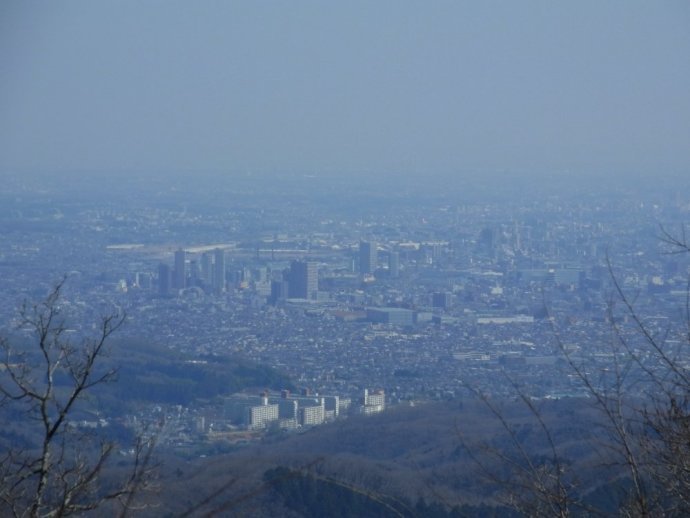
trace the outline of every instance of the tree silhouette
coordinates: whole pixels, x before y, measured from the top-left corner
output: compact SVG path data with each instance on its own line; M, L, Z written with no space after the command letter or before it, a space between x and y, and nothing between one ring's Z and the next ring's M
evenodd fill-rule
M20 517L67 516L103 508L108 504L110 512L124 515L133 505L135 495L149 485L152 473L151 458L154 442L139 437L132 448L131 465L120 481L105 480L105 470L112 465L116 444L88 431L80 430L70 423L70 417L78 410L77 406L95 386L115 380L116 370L103 367L102 361L109 338L124 324L125 315L116 313L106 315L98 322L94 336L72 343L60 306L65 279L62 279L42 302L32 305L24 304L19 311L19 329L31 333L32 341L30 348L14 346L7 337L0 338L0 403L4 409L21 420L22 432L26 439L24 446L10 445L0 447L0 514Z
M636 299L624 290L615 273L611 262L606 260L613 290L607 318L612 330L608 364L601 371L592 360L575 355L565 342L552 317L554 339L570 374L584 391L599 417L591 425L596 431L596 441L601 461L599 472L615 477L607 489L617 488L617 513L624 516L690 516L690 371L688 361L690 342L690 282L687 287L681 336L669 329L658 330L645 320L636 305ZM516 427L489 397L474 390L506 432L512 451L493 447L487 443L469 444L461 437L466 448L487 480L499 486L503 503L523 514L534 516L561 516L606 514L607 510L597 508L596 502L587 501L578 480L578 473L574 473L540 408L522 388L513 383L514 392L532 417L549 453L546 458L538 458L524 447ZM671 247L669 254L690 253L690 246L683 231L679 238L662 229L662 241ZM621 314L626 317L622 320L615 317Z

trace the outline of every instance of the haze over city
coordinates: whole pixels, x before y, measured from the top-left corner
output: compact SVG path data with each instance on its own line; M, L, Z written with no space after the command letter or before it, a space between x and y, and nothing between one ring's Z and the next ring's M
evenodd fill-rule
M87 175L178 172L267 173L468 176L506 170L514 175L661 175L684 172L690 164L690 67L690 6L684 1L474 2L222 2L202 1L44 2L7 0L0 7L0 172L81 172Z
M6 0L0 3L0 494L0 516L88 516L417 517L690 516L690 342L690 66L690 3L678 1L370 2L150 0L42 2Z

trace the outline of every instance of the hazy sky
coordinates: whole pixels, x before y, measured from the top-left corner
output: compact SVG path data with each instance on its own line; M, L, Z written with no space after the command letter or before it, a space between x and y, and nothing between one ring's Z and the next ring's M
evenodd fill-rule
M489 171L631 171L658 174L669 170L690 172L690 3L686 1L430 1L176 1L0 1L0 172L80 170L101 174L122 171L191 171L420 174Z

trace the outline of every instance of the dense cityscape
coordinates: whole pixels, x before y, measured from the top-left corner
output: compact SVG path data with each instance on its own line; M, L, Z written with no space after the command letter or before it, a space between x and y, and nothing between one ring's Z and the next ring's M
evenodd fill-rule
M363 518L690 517L690 66L690 2L672 1L373 2L124 0L118 2L1 0L0 16L0 516L29 517L67 516Z
M682 311L687 295L687 258L674 254L663 233L680 231L690 209L685 199L661 191L641 192L618 187L605 193L583 186L576 192L556 185L518 200L486 185L482 194L373 184L346 185L331 179L297 176L276 183L264 178L244 178L206 192L207 186L164 184L113 186L74 198L67 187L49 184L36 187L14 177L2 197L3 244L0 261L6 294L2 302L3 328L10 334L16 328L17 308L24 301L37 301L66 274L64 311L80 318L70 321L71 332L87 335L94 321L107 312L125 312L128 319L116 338L147 341L184 356L186 364L202 364L215 357L241 358L276 370L292 381L284 390L255 387L241 394L226 393L218 400L163 407L155 404L140 408L137 415L117 416L131 428L164 418L165 443L178 446L220 440L245 442L275 428L296 430L357 413L381 412L388 406L461 399L472 390L495 396L514 396L516 386L536 399L584 396L567 363L587 361L589 370L602 369L601 384L606 384L606 367L616 351L612 322L626 336L630 323L615 288L620 287L654 333L666 333L664 344L673 353L682 339ZM338 202L327 196L337 189L341 193Z

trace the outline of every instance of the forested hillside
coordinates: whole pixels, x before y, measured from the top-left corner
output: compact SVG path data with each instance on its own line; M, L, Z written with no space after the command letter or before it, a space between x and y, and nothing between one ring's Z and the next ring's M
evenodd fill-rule
M510 516L506 496L519 489L520 479L511 478L514 464L521 462L514 438L536 463L550 459L551 451L540 426L522 403L513 401L499 405L515 437L510 435L482 401L466 400L461 403L433 404L395 409L383 415L354 418L309 430L301 434L269 437L262 443L226 456L180 464L163 479L163 495L173 495L191 509L200 503L199 495L213 495L198 511L218 510L256 513L263 516L290 511L299 516L330 516L334 508L342 509L334 516L356 516L343 510L367 508L368 516L484 516ZM626 493L628 483L620 469L606 464L601 452L592 447L600 430L598 416L587 400L546 401L539 405L544 419L559 442L559 452L570 473L577 473L577 493L586 501L600 509L613 511Z

